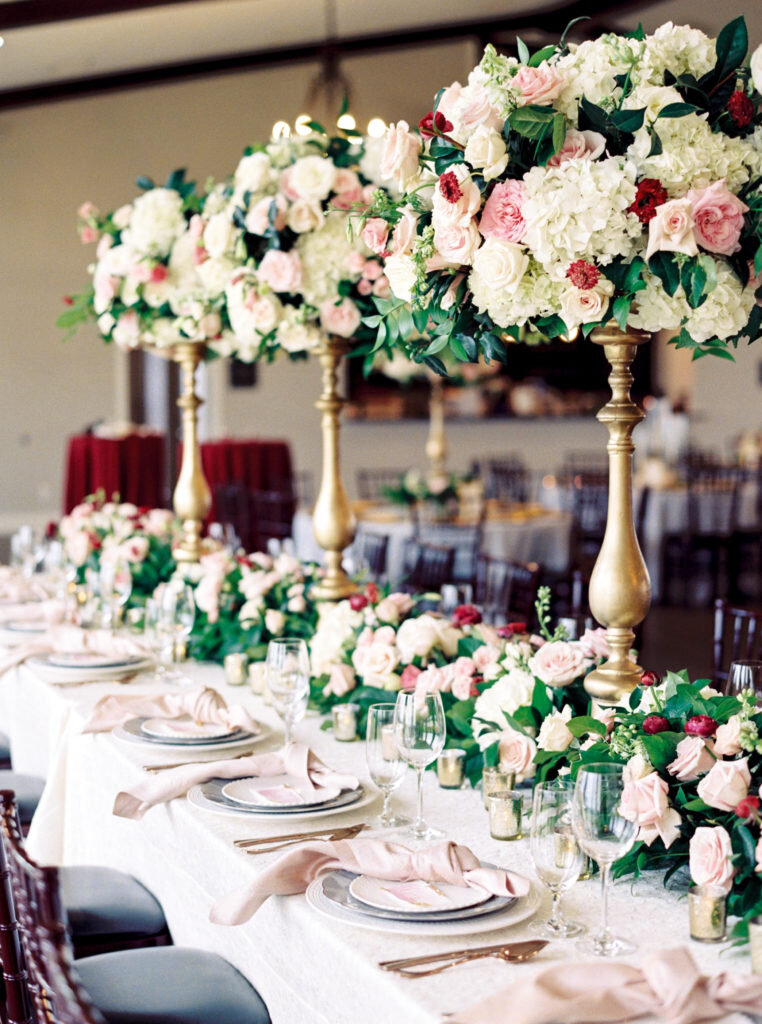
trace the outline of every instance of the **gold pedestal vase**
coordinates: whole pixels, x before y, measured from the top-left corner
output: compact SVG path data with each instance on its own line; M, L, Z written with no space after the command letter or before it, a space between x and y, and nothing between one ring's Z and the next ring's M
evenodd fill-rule
M591 341L602 346L612 369L609 379L612 397L596 416L608 428L609 492L606 530L600 552L592 573L589 589L589 603L592 614L606 629L610 652L609 659L586 677L584 686L588 693L603 704L620 703L639 683L642 670L630 656L635 627L645 618L650 605L651 591L649 574L639 546L634 526L632 485L633 429L645 416L630 398L633 377L630 369L639 345L650 340L647 334L632 330L623 333L613 321L591 333Z
M337 376L342 357L349 351L350 345L346 340L330 336L315 350L322 368L322 394L314 406L322 413L321 422L323 453L321 485L314 511L313 524L315 538L325 553L326 571L321 581L312 588L312 594L317 600L338 601L356 592L356 586L342 569L342 552L353 542L356 523L341 477L340 466L340 418L345 399L338 394Z
M429 409L429 433L425 448L425 452L430 464L427 480L430 490L437 491L447 483L449 478L446 469L447 447L445 433L445 417L443 379L439 374L429 373L431 387Z
M182 392L177 402L182 414L183 440L182 462L173 496L173 506L178 517L182 520L183 536L173 552L176 560L181 563L198 562L202 552L201 534L203 522L211 506L211 493L202 471L198 435L198 418L197 411L203 401L195 392L195 376L197 367L204 357L205 344L191 342L181 342L172 348L172 358L180 366L182 379Z

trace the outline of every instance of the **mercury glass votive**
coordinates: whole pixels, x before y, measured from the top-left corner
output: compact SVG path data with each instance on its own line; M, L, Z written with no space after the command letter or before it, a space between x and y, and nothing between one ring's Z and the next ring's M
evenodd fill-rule
M515 774L502 771L496 766L484 766L482 773L482 788L483 800L485 809L488 809L488 798L491 793L499 791L508 791L512 790L515 783Z
M248 657L245 653L239 652L234 652L226 655L224 659L224 669L227 683L234 686L246 684L248 677Z
M688 891L690 931L690 935L693 940L704 942L718 942L726 939L726 893L721 887L708 885L696 887Z
M357 724L360 707L355 703L344 703L333 706L332 713L333 730L335 739L343 742L354 741L357 737Z
M465 776L465 750L457 748L449 748L441 752L436 761L436 771L439 784L441 788L450 789L459 789L463 784Z
M263 695L266 688L266 664L263 662L251 662L248 666L248 679L250 687L253 693Z
M752 973L762 976L762 915L758 915L750 919L748 927Z
M487 798L490 834L492 838L502 841L514 841L522 838L522 821L523 799L521 794L515 791L498 791L490 794Z

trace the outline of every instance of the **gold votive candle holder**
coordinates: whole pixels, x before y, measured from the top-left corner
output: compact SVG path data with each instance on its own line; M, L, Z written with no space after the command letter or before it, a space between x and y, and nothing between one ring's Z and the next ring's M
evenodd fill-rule
M503 771L498 766L484 766L482 773L482 788L483 800L485 809L488 809L488 798L491 793L501 791L511 791L515 784L515 774Z
M517 791L498 791L491 794L487 797L490 835L495 839L502 841L514 841L522 838L523 796Z
M465 750L457 748L449 748L441 752L436 761L436 771L439 784L441 788L450 789L458 789L462 787L465 777Z
M750 919L748 927L752 973L762 976L762 915L758 915Z
M723 941L726 937L726 891L718 886L696 886L688 892L690 931L691 938L697 941L706 942L716 942Z
M357 729L358 715L360 708L357 703L344 703L333 706L332 717L334 739L344 742L354 741L357 737Z
M248 657L245 653L239 652L228 653L224 658L224 669L227 683L232 686L243 685L248 681Z

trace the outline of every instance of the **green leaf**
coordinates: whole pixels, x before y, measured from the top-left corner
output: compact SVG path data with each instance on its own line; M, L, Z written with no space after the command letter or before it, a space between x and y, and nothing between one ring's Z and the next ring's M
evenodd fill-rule
M680 272L674 254L668 252L658 251L651 256L648 262L649 269L660 279L668 295L674 296L680 284Z
M641 739L650 761L657 770L662 770L675 759L675 752L678 744L684 737L682 733L663 732L651 736L643 735Z
M566 135L566 125L564 116L559 112L552 122L552 143L553 151L552 155L559 153L563 146Z
M532 697L532 706L540 715L543 719L549 715L553 710L553 704L551 699L548 695L546 687L541 681L536 680Z
M716 47L717 59L714 71L715 82L719 84L729 75L736 71L743 62L748 50L748 34L744 16L742 14L725 26L717 37Z
M756 251L754 258L754 271L757 276L762 272L762 244L760 244Z
M585 118L580 120L580 129L589 128L609 136L611 130L611 123L606 110L601 107L594 104L584 96L580 100L580 109Z
M523 137L535 140L541 139L546 135L554 121L560 113L551 107L528 105L514 110L508 115L508 122Z
M676 118L684 116L688 114L698 112L701 108L689 103L684 103L676 102L665 105L658 113L656 118Z
M588 715L573 717L566 723L569 730L577 739L591 732L596 733L602 736L606 735L606 727L604 723Z
M651 143L648 155L649 157L661 155L663 152L663 145L659 136L655 130L649 128L649 132Z
M702 268L706 277L704 291L706 295L710 294L717 286L717 272L715 260L708 254L703 253L698 256L698 261Z
M530 59L530 54L527 46L521 38L517 35L516 42L519 60L523 64L528 64Z
M628 296L619 296L614 299L612 308L614 317L622 331L626 331L627 323L631 307L632 301Z
M646 110L644 107L637 109L628 109L616 110L610 115L610 119L620 131L631 134L641 128L644 122Z
M146 191L153 189L156 186L152 179L146 176L141 175L136 179L136 183L137 187Z
M447 370L444 364L436 356L426 355L422 361L427 366L434 372L445 378L447 375Z
M528 62L529 67L536 67L554 55L556 51L556 45L548 45L537 51L532 55Z
M559 45L562 49L565 45L566 38L572 27L579 22L586 20L590 20L590 16L581 16L571 20L566 26L559 42Z

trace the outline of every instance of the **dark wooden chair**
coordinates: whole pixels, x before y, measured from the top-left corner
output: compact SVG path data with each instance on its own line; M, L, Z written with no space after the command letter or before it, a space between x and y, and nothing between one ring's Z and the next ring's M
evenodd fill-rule
M740 488L751 486L755 489L754 502L754 515L752 521L742 523L736 522L729 541L728 564L729 599L735 603L762 602L762 459L755 470L747 470L742 473Z
M514 502L527 502L529 495L530 474L522 458L516 454L475 460L472 465L472 472L481 477L484 483L485 497Z
M358 571L366 573L373 582L383 582L386 576L389 536L369 530L360 525L357 529L353 546L353 554Z
M572 520L570 563L572 568L580 571L584 576L589 577L599 553L605 533L608 513L608 474L594 471L576 473L570 480L570 509L572 513Z
M452 581L455 552L452 547L430 544L411 539L405 542L403 550L403 579L400 587L407 592L439 592L443 584Z
M254 540L253 525L251 521L251 509L246 486L242 483L230 483L214 485L214 500L218 522L224 527L230 527L246 552L254 551Z
M386 467L388 468L361 469L357 471L356 479L359 498L365 500L374 500L385 497L385 488L389 487L396 488L405 474L405 470Z
M478 555L475 582L475 603L482 608L484 620L497 626L512 621L522 621L530 624L533 617L541 571L537 563L520 563L512 560L492 557L483 553Z
M727 685L730 665L733 661L762 659L762 611L754 611L731 606L726 600L717 599L714 606L713 651L713 681L724 690Z
M134 949L88 957L75 963L60 893L59 868L39 866L25 853L12 792L0 790L0 833L4 854L0 936L5 940L3 973L10 976L15 1018L8 1013L8 1024L115 1024L127 1021L138 1024L271 1024L268 1011L255 989L229 963L214 954L175 947L160 949Z
M0 733L0 769L11 769L11 760L10 741L8 736L4 733Z
M251 490L248 496L254 544L252 550L267 551L269 542L275 539L279 544L293 536L293 522L297 501L293 490Z
M473 583L476 571L476 562L482 540L484 510L476 522L466 523L425 519L417 513L414 518L414 539L423 545L428 545L451 548L455 551L451 578L442 582L452 582Z

